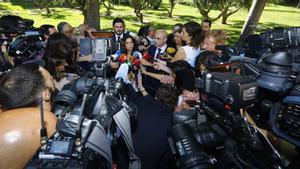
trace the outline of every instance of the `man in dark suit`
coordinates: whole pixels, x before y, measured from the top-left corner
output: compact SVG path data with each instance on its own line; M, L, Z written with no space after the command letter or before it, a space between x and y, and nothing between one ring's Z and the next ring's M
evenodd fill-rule
M155 34L155 45L151 45L148 49L148 53L150 57L150 60L155 61L155 59L162 59L161 56L166 54L167 51L166 51L168 47L166 41L167 43L167 33L165 30L159 29L161 30L157 30ZM160 85L160 81L151 77L144 75L143 78L143 84L148 93L152 96L155 96L156 91ZM152 66L152 65L151 61L142 60L142 64L147 67L146 68L147 71L153 73L162 73L158 70L155 70Z
M124 20L120 18L115 18L113 21L112 25L113 27L113 31L114 35L112 39L113 47L113 52L112 50L113 55L117 50L119 50L121 45L120 44L120 40L129 36L129 35L135 37L136 37L136 34L133 33L129 31L126 31L125 28L126 28Z

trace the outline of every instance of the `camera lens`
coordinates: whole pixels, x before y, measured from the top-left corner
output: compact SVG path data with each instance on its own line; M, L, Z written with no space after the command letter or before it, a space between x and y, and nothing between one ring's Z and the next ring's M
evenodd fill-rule
M191 127L187 124L182 123L174 126L172 128L170 132L170 135L174 144L175 145L173 145L176 150L176 152L178 160L178 168L181 169L203 169L212 168L212 166L208 156L203 150L201 146L198 142L193 133L193 131Z

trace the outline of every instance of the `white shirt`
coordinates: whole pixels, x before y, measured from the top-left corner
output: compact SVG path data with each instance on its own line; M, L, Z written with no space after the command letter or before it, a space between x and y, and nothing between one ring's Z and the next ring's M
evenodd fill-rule
M186 55L185 61L186 60L194 69L195 65L195 62L196 58L200 53L201 51L199 47L197 48L195 48L191 46L186 45L186 46L181 47L183 48Z

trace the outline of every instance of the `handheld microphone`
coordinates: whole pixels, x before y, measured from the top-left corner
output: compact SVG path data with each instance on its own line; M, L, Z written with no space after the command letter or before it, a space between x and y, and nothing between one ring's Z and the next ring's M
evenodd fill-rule
M168 47L166 50L167 54L171 55L175 53L176 51L176 49L172 47Z

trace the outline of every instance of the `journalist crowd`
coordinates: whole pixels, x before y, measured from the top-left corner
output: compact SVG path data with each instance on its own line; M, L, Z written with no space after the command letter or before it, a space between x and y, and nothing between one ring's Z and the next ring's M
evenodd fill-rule
M134 115L130 115L132 144L132 153L128 153L128 143L125 139L121 141L119 125L111 137L116 137L117 144L112 147L113 166L120 169L131 168L153 169L182 168L185 164L177 164L170 143L170 130L175 123L174 114L178 114L188 120L202 100L207 96L203 95L197 80L203 78L213 68L219 72L225 71L240 75L243 70L239 67L229 65L215 68L215 64L230 60L222 48L230 37L222 30L214 30L211 20L195 21L189 21L175 24L170 32L162 28L151 25L142 26L137 33L126 29L126 20L119 18L113 18L111 31L104 31L98 30L86 24L72 25L67 22L61 22L56 25L43 25L38 28L34 28L28 22L20 23L21 17L8 15L0 18L0 41L1 47L0 56L0 145L0 156L2 160L0 168L23 168L34 156L41 145L42 133L45 132L50 137L57 132L57 126L60 120L53 103L68 86L83 76L93 79L102 78L120 82L121 86L119 93L128 104L134 111ZM198 124L207 121L207 117L197 111L196 120ZM94 52L100 52L105 49L105 58L95 58ZM132 167L130 161L137 158L140 163L140 167ZM194 164L207 168L211 168L209 160L204 160L203 164ZM102 38L109 39L107 45L93 40ZM192 154L196 157L208 157L204 155L201 156ZM189 160L200 161L195 159L189 156ZM45 120L41 125L41 118Z

